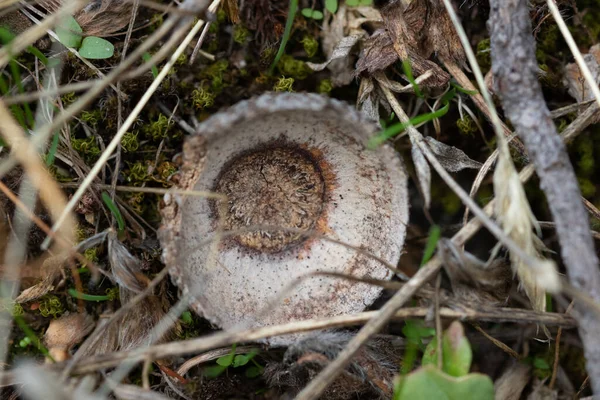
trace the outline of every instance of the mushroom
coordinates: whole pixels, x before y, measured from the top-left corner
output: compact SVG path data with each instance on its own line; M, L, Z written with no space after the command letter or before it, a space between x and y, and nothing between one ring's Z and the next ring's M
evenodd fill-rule
M160 232L164 260L176 284L184 294L191 294L193 310L224 329L256 327L306 319L360 312L380 295L381 288L364 283L320 275L299 279L308 274L320 271L384 280L393 277L392 271L368 252L396 266L403 247L408 216L407 176L401 160L392 148L386 145L375 151L365 149L366 140L375 132L375 126L347 104L314 94L269 93L244 101L207 119L185 143L177 185L179 189L217 192L227 197L226 201L168 193L160 207L163 220ZM271 340L271 344L286 344L292 339L280 337ZM218 246L210 243L218 237Z

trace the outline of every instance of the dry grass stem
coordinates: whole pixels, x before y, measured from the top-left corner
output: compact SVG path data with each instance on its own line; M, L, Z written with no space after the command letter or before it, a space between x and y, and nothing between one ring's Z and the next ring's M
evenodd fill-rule
M570 49L585 79L590 87L599 107L600 105L600 89L581 53L559 10L555 0L547 0L548 7L560 30L562 35Z

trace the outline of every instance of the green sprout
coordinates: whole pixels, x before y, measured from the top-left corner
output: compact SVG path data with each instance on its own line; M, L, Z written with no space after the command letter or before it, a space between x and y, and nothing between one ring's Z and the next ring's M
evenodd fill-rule
M272 74L279 61L283 55L285 51L285 47L289 39L294 20L297 12L298 6L298 0L290 0L287 18L283 36L281 41L280 46L274 60L269 69L269 74Z
M105 301L111 301L115 300L119 298L119 287L108 289L105 291L106 295L92 295L80 292L75 289L71 288L66 291L72 296L72 297L86 301L92 301L96 302Z
M117 222L118 228L118 233L121 234L125 231L125 223L121 213L117 206L113 201L110 196L107 192L103 192L102 197L103 201L107 207L111 212L111 213L115 218Z
M305 8L301 10L301 13L304 17L309 18L316 20L322 20L324 16L322 11L316 10L314 10L310 8Z
M207 367L203 369L204 376L211 378L218 377L230 367L237 368L243 367L250 363L255 364L248 367L245 372L245 377L253 378L261 375L264 370L264 367L257 363L254 358L258 353L258 349L252 349L249 353L237 355L235 353L237 345L234 344L230 352L226 355L221 357L216 360L216 365Z
M89 59L104 59L111 58L114 54L114 47L112 43L99 37L91 36L83 37L83 30L77 21L71 16L67 16L62 20L60 25L57 27L56 32L59 40L65 47L77 49L80 56Z

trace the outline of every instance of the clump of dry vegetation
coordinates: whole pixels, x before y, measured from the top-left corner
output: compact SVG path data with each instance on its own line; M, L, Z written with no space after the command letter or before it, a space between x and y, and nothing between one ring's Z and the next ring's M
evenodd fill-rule
M186 0L178 2L146 0L85 0L28 2L0 1L0 397L10 399L33 398L332 398L457 399L580 398L600 393L600 277L596 244L600 222L597 154L600 150L600 2L596 0L477 1L425 0Z

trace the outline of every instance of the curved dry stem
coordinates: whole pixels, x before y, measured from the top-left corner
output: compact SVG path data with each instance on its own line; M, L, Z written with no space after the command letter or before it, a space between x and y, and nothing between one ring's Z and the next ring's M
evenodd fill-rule
M42 163L37 153L37 149L27 137L21 127L14 119L0 99L0 133L11 147L13 158L22 164L30 181L39 192L40 197L52 217L56 219L60 216L66 205L66 197ZM70 213L65 216L65 224L57 233L69 243L73 243L73 239L75 224L73 217ZM6 344L10 336L9 334L10 324L0 324L0 363L5 359ZM18 274L13 273L19 266L14 264L7 258L6 273L18 278ZM59 248L56 254L65 254L65 248Z

